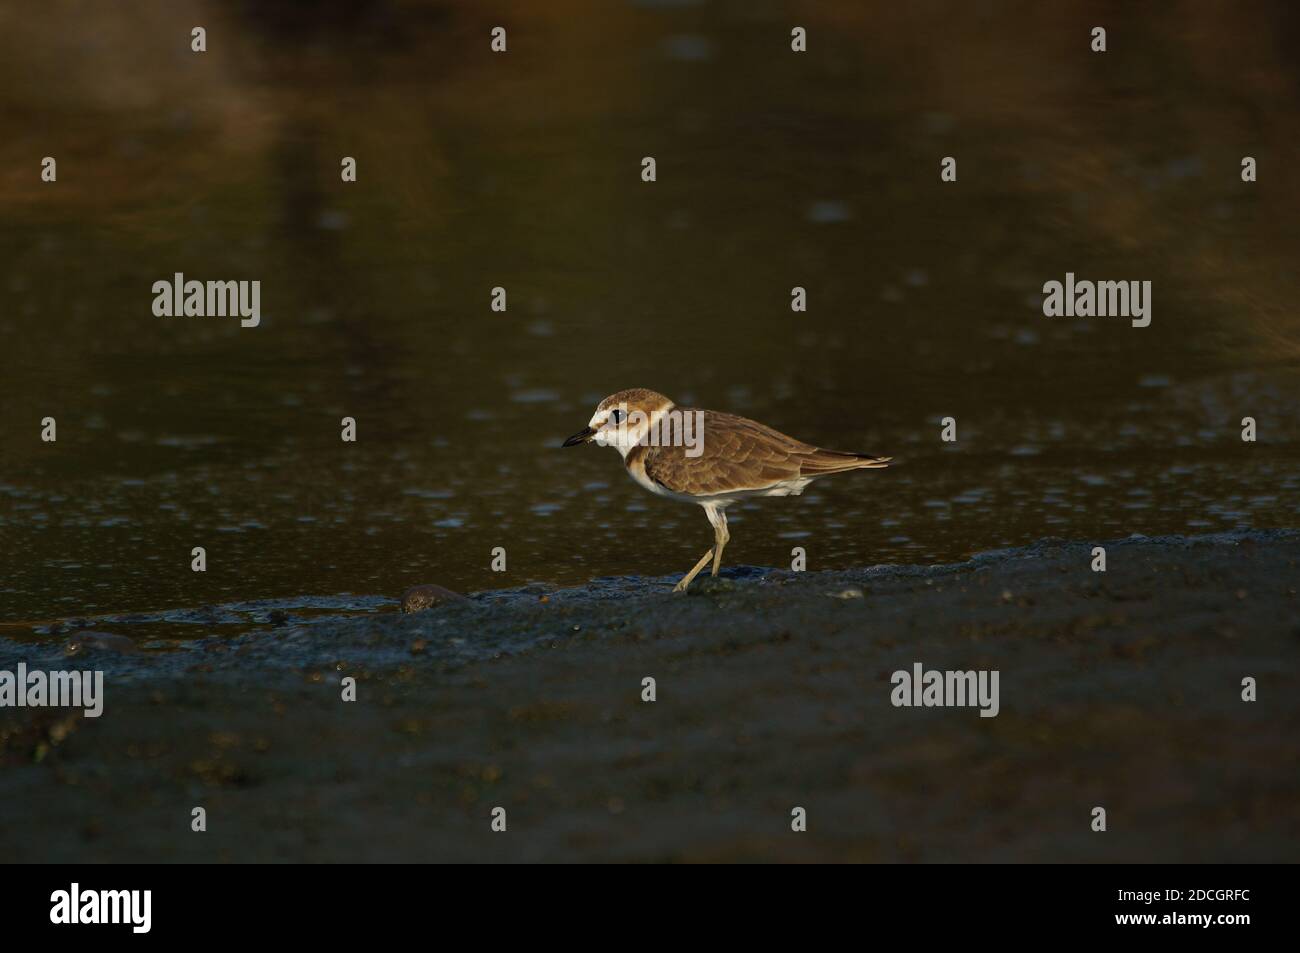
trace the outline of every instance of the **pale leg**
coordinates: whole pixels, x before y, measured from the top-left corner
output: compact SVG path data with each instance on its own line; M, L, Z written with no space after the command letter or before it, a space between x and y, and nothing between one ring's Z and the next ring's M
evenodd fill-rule
M719 572L723 550L729 539L729 533L724 509L720 507L705 506L705 510L715 531L715 545L713 551L713 562L711 575L716 577Z
M694 567L674 588L674 592L681 592L685 590L691 582L706 565L713 556L714 551L711 547L704 555Z

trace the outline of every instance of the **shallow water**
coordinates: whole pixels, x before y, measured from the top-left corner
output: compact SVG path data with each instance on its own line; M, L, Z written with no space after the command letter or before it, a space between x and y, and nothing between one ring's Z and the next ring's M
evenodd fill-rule
M1300 314L1296 312L1300 185L1288 168L1300 128L1298 18L1288 4L1262 5L1252 18L1192 3L1111 12L1111 53L1088 54L1083 3L847 11L734 3L518 4L508 9L510 54L486 52L492 17L478 4L325 3L310 17L260 5L153 4L129 25L99 11L15 7L0 31L0 154L11 174L0 180L0 349L0 619L20 634L57 619L135 614L151 639L206 633L201 607L241 605L309 613L385 610L406 586L427 581L467 590L685 571L712 541L702 513L640 491L608 449L557 449L606 392L646 385L686 402L751 415L812 443L895 456L896 467L833 477L798 497L732 507L730 562L784 567L800 545L811 569L946 560L1047 537L1082 539L1295 526L1300 505ZM150 285L180 270L189 278L262 280L262 326L243 329L235 319L154 317ZM1044 318L1041 287L1070 271L1082 278L1153 281L1153 324L1139 330L1120 318ZM795 13L813 38L810 54L788 54L788 25ZM26 174L47 153L60 158L57 185ZM186 48L194 22L218 38L201 58ZM1261 181L1241 183L1240 156L1257 156ZM358 183L338 182L342 155L358 157ZM943 155L958 156L958 182L938 182ZM641 156L657 156L659 181L639 181ZM358 443L339 441L340 417L357 418ZM808 288L809 312L790 312L792 286ZM957 418L958 442L941 443L939 418ZM208 572L190 572L190 548L207 547ZM39 441L42 417L58 419L58 443ZM488 310L495 285L509 292L507 313ZM1257 419L1258 442L1240 440L1241 417ZM506 547L508 573L489 571L495 546Z

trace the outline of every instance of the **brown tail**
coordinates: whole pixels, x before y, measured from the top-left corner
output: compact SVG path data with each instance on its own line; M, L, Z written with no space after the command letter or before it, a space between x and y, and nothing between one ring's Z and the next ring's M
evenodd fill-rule
M893 458L818 449L803 459L800 465L800 475L812 477L865 468L885 468Z

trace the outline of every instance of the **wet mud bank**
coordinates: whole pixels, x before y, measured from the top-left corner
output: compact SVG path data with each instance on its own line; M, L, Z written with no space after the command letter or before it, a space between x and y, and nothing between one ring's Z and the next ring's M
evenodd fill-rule
M884 566L841 572L795 573L742 568L673 596L671 579L604 579L574 590L536 586L486 593L405 616L395 611L198 639L167 651L120 651L112 639L52 635L40 643L0 640L0 671L94 669L105 673L101 717L66 708L0 708L0 795L9 806L0 855L22 861L562 860L1101 861L1300 861L1300 531L1194 537L1140 538L1105 543L1107 571L1093 572L1093 543L1048 542L939 567ZM923 669L998 672L997 717L973 707L896 707L894 672ZM207 831L191 831L193 808L205 808ZM807 832L791 831L793 809L806 810ZM1093 808L1106 808L1106 832L1092 830ZM507 831L492 831L493 808L505 808ZM1243 701L1242 679L1256 679L1257 701ZM355 701L344 701L345 678L355 679Z

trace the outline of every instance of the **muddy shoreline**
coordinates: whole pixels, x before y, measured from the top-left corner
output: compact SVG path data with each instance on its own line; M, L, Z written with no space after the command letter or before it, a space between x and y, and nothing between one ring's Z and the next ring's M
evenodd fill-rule
M96 668L105 672L104 714L95 720L61 709L0 708L0 794L10 806L0 851L13 861L692 861L715 860L946 861L1300 861L1300 531L1271 531L1192 538L1139 538L1107 542L1107 572L1090 570L1092 543L1047 542L940 567L885 566L841 572L792 573L742 567L681 597L668 592L674 579L605 579L575 590L535 586L486 594L412 615L389 613L198 639L175 651L124 653L82 645L69 656L66 636L35 644L0 639L0 668ZM983 719L974 708L899 708L890 703L890 674L920 662L928 668L1000 671L1000 713ZM1241 678L1258 679L1258 702L1241 701ZM807 833L790 831L793 807L807 810ZM1107 809L1107 832L1092 832L1090 811ZM189 829L196 805L207 810L207 832ZM489 828L496 805L507 810L506 833ZM342 678L356 678L357 701L341 700ZM657 701L640 700L646 676L656 679Z

